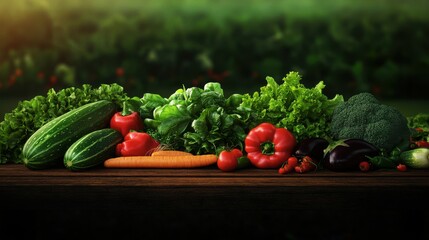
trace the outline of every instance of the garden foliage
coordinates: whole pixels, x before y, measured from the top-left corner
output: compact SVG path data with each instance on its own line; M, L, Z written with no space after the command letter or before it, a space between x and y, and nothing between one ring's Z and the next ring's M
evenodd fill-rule
M156 89L169 93L182 83L188 86L201 86L210 81L222 82L223 88L251 92L264 84L266 76L281 78L285 72L293 70L300 72L310 86L321 80L331 87L325 91L330 96L340 92L346 96L367 90L380 97L407 97L422 98L428 86L427 73L429 66L429 18L422 12L429 4L424 1L359 1L309 1L294 3L290 1L228 1L224 0L214 1L124 1L120 4L103 1L76 1L60 4L56 1L46 0L38 3L33 1L0 2L0 92L1 96L44 92L50 87L67 87L80 85L84 83L96 84L117 82L133 95Z

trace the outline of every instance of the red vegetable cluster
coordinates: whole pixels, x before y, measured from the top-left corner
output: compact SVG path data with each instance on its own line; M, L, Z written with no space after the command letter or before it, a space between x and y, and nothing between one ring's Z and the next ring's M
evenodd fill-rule
M116 156L141 156L150 155L151 152L159 146L159 142L158 142L147 133L143 132L143 122L140 116L137 112L133 112L129 114L125 114L118 112L110 119L110 128L115 129L121 133L124 137L124 141L116 146Z

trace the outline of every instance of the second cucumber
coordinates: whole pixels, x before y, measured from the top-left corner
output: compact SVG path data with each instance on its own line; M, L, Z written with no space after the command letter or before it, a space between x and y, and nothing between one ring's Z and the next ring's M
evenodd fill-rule
M97 130L86 135L81 138L71 145L69 149L66 152L64 158L64 164L67 169L74 171L84 170L88 168L94 167L103 163L107 159L115 155L116 145L121 142L123 138L120 132L116 130L109 128L104 128L106 129Z

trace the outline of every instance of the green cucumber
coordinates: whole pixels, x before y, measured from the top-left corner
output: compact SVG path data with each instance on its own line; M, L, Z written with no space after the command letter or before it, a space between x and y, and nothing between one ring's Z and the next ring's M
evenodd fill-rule
M414 168L421 169L425 169L429 168L429 149L427 148L415 148L417 149L413 149L402 152L400 155L401 162L409 167Z
M101 164L107 159L114 156L115 154L116 145L122 142L123 138L122 134L118 131L114 129L109 128L105 128L90 133L84 136L72 144L68 149L65 154L64 159L64 164L67 169L74 171L78 171L87 169Z
M62 165L64 154L71 145L80 138L89 133L102 128L108 127L111 118L117 110L117 106L113 102L105 100L101 100L95 102L89 103L68 112L55 118L44 125L31 135L24 145L22 150L23 158L23 163L27 168L36 170L39 169L44 169L56 166Z

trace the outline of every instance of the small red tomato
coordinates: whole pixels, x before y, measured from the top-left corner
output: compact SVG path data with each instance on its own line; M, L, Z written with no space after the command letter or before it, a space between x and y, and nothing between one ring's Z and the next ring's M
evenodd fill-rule
M290 167L294 167L298 165L298 161L297 157L293 156L292 156L290 157L289 157L287 161L287 165L292 166Z
M420 148L429 148L429 142L424 140L420 140L420 141L415 142L416 146Z
M279 174L283 174L292 172L298 164L298 160L297 157L293 156L290 156L287 161L278 169Z
M242 156L243 156L242 152L238 149L233 149L229 151L228 150L224 150L220 153L217 161L217 165L220 170L225 171L233 171L237 168L238 164L238 160L237 159Z
M363 161L359 163L359 167L362 172L366 172L370 170L370 165L368 161Z
M398 171L405 172L407 170L407 166L404 164L398 164L396 168L397 168Z
M285 166L280 167L278 171L280 173L278 174L283 174L290 173L294 170L295 166L287 164L283 165Z

